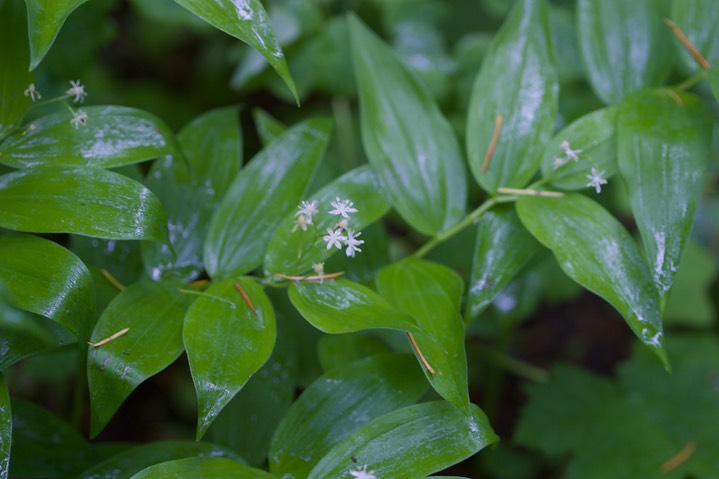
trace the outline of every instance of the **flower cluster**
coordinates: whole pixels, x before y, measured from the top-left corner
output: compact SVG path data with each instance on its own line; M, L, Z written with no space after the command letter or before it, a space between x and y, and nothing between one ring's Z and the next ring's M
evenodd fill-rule
M563 166L571 161L578 162L583 151L580 149L572 149L568 141L564 139L559 146L564 151L564 156L555 158L553 162L553 167L555 170ZM599 171L596 167L591 167L591 174L585 175L590 181L585 185L588 187L594 187L597 193L601 193L601 186L608 183L604 177L605 171L603 170Z
M356 470L349 471L349 473L353 478L358 479L377 479L375 475L374 476L374 471L367 471L367 466L365 465L360 468Z
M337 222L333 227L327 228L326 233L322 238L325 242L328 250L335 246L338 250L346 247L346 255L350 257L354 257L356 253L363 251L358 247L365 242L357 238L362 234L349 227L350 218L350 214L358 212L351 200L337 198L331 202L332 209L327 212L331 215L340 217ZM302 201L298 207L298 211L295 214L295 223L292 229L293 232L299 229L306 231L309 225L314 226L314 216L319 213L316 200L310 201Z
M71 87L65 92L65 96L49 100L50 102L59 100L63 100L68 96L73 97L73 103L82 103L87 95L88 95L84 87L79 80L73 81L71 79L70 83ZM71 126L76 129L87 124L88 118L87 113L82 110L78 110L76 111L66 104L73 116L70 121ZM24 91L24 95L30 97L31 101L34 102L42 98L34 83L30 83Z

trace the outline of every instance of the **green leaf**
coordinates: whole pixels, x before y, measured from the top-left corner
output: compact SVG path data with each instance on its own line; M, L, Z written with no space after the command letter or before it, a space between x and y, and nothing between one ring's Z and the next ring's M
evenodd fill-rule
M3 374L0 372L0 479L8 479L9 475L9 464L11 448L12 434L12 420L10 399L6 383Z
M364 467L378 477L390 477L394 479L412 479L440 471L471 456L499 439L492 429L486 416L476 405L470 405L468 415L463 414L447 402L437 401L410 406L389 413L366 424L334 447L315 467L307 479L330 479L343 477ZM358 458L358 463L353 463L352 458Z
M54 42L63 24L69 15L79 6L88 0L24 0L27 6L31 59L30 66L30 70L34 70L40 63Z
M238 175L215 213L204 246L204 259L207 272L215 280L247 273L261 264L263 254L268 242L287 215L296 208L302 198L327 145L331 125L329 121L321 119L311 119L294 126L262 150Z
M469 286L466 310L468 318L474 318L486 308L503 289L540 249L540 245L521 223L512 205L501 205L489 211L482 218L479 224L473 259L471 278Z
M523 409L515 437L517 443L541 451L562 464L567 464L563 477L570 479L634 479L639 477L649 479L697 477L704 478L716 477L719 461L713 449L702 444L715 444L719 437L715 425L719 418L715 405L719 399L719 393L709 378L713 377L719 357L719 346L714 336L680 336L672 335L667 342L670 355L675 359L671 376L655 366L655 360L649 351L636 349L631 360L619 368L618 379L613 381L573 367L560 366L553 369L550 381L530 387L528 405ZM673 457L675 465L674 470L663 470ZM676 460L688 452L683 462Z
M713 251L691 239L687 243L664 313L665 324L685 325L692 327L712 327L715 317L711 287L717 274L717 265Z
M285 57L275 36L269 17L259 0L244 0L240 2L233 0L174 0L179 4L218 29L245 42L261 53L283 80L299 105L299 100L296 88L287 66Z
M138 280L142 272L142 265L140 255L140 244L136 241L107 240L76 235L70 235L70 249L81 258L88 266L92 265L98 268L107 270L114 278L122 284L131 284ZM107 277L103 280L107 282Z
M534 197L520 197L517 202L517 208L520 218L529 231L543 244L552 250L564 272L578 283L606 300L618 310L637 337L659 357L668 370L669 364L663 344L663 330L659 310L658 297L645 262L632 239L622 225L607 211L595 201L580 195L568 195L561 199Z
M609 107L594 111L576 120L556 134L544 150L541 167L543 176L549 179L548 183L554 187L566 190L578 190L587 188L588 178L592 167L605 172L604 178L609 179L617 172L617 131L615 126L618 108ZM561 145L565 141L569 143L569 148L580 151L578 154L579 160L569 159Z
M436 391L444 398L465 413L469 415L470 405L468 393L467 362L464 341L464 327L459 308L464 289L463 281L455 272L440 264L411 258L384 267L378 274L377 279L378 292L392 305L399 310L413 317L419 324L422 332L415 336L416 343L433 372L421 361L426 376ZM419 361L422 359L415 349Z
M253 120L256 125L257 131L263 146L266 146L285 132L287 128L285 125L265 111L256 107L252 112Z
M94 284L89 271L82 261L68 250L51 241L31 235L13 235L0 237L0 257L4 259L0 265L0 278L17 307L49 318L59 323L83 341L89 338L94 320L95 300Z
M578 0L578 38L589 82L596 93L606 104L616 104L625 96L641 89L659 85L666 77L673 64L672 34L661 19L667 15L666 2L653 0L636 0L629 2L622 0Z
M134 475L130 479L166 479L187 478L222 479L233 477L245 479L275 479L273 475L259 469L252 468L228 459L212 457L194 457L166 462L151 466Z
M363 141L370 163L379 176L383 192L401 216L418 231L427 234L434 234L456 224L464 215L466 196L466 183L461 152L454 132L425 87L400 61L391 49L374 35L356 16L350 16L353 64L359 91L361 124Z
M420 332L418 322L410 316L395 309L382 297L369 288L341 278L322 281L303 281L292 284L289 289L289 296L292 303L307 321L321 331L332 334L340 334L375 328L384 328L412 332Z
M323 371L326 372L366 357L385 353L389 352L387 344L380 339L369 334L361 333L356 334L322 335L317 344L317 356Z
M296 477L306 477L315 464L337 444L362 425L393 410L415 403L426 389L426 384L410 355L393 353L369 357L333 370L319 378L303 392L282 420L276 431L271 444L269 456L270 471L280 478L284 474L291 474Z
M621 104L618 119L618 164L628 190L633 213L643 241L644 249L655 285L659 293L660 311L663 312L694 218L698 203L701 197L705 174L710 160L713 125L712 114L700 99L690 94L678 94L666 89L639 93L626 98Z
M249 380L221 412L208 431L207 438L213 442L227 447L239 453L250 465L259 467L266 462L272 436L274 432L295 398L296 379L299 367L296 338L288 323L278 313L277 341L270 358Z
M139 282L130 286L113 299L98 320L91 339L91 343L97 343L124 330L126 333L98 347L89 347L87 366L91 404L91 437L95 437L105 427L122 403L140 383L161 371L178 358L183 351L182 335L183 321L186 311L194 298L178 291L179 283L165 282Z
M30 56L28 45L24 40L27 36L27 22L24 10L21 3L16 0L0 0L0 65L3 65L0 69L0 141L10 132L19 125L31 101L30 97L22 94L33 80L34 75L28 71L28 67Z
M185 318L183 330L183 339L198 399L198 415L197 438L202 437L214 419L257 370L267 361L274 347L276 332L275 317L272 305L261 287L252 278L241 278L236 280L230 279L212 284L191 306Z
M338 198L352 201L358 211L351 215L348 225L353 231L358 231L384 216L391 207L381 194L377 177L367 165L350 171L309 197L309 201L316 201L319 212L312 218L312 223L304 230L298 226L296 214L294 210L285 217L268 245L264 261L265 272L292 275L300 274L310 269L312 265L323 261L339 250L335 248L328 249L326 243L320 238L327 233L327 229L334 229L340 217L327 214L332 209L331 202ZM369 243L361 249L372 248Z
M137 445L94 465L75 477L75 479L129 479L135 474L152 465L183 458L194 457L226 457L235 461L242 461L239 457L227 449L209 443L190 441L162 441Z
M708 68L707 72L708 80L711 90L718 102L719 100L719 66Z
M0 210L6 212L0 219L0 227L22 231L45 233L72 233L108 239L146 239L167 243L167 227L164 211L158 199L148 190L138 183L120 174L98 168L58 166L45 165L18 171L0 176Z
M558 98L558 85L550 36L548 10L546 0L519 0L492 41L473 87L467 122L467 148L470 166L474 176L482 188L491 193L499 187L522 187L531 179L540 164L542 150L552 134ZM486 156L496 129L497 117L502 114L502 123L491 160L483 171Z
M719 63L719 35L716 35L716 26L719 22L719 11L716 7L716 3L712 0L686 0L679 2L675 1L671 3L672 7L671 18L681 29L689 41L708 62L713 65ZM674 42L684 69L689 72L698 73L699 66L696 61L679 40L675 38Z
M70 122L74 115L66 110L45 116L32 121L26 127L7 138L0 147L0 160L3 164L17 168L24 168L39 165L91 166L108 168L141 162L173 153L176 149L174 137L170 129L157 117L145 111L127 107L115 106L89 106L81 109L88 115L87 123L75 128Z

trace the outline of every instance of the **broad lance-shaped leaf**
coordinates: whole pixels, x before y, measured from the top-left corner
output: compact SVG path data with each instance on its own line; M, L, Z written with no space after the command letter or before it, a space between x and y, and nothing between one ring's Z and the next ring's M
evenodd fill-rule
M84 263L75 255L55 242L31 235L11 235L0 237L0 279L16 306L25 310L45 316L57 322L74 334L83 342L89 338L94 320L95 306L95 290L91 275Z
M172 131L157 117L140 109L118 106L91 106L80 108L88 117L86 124L75 128L71 122L73 114L67 111L61 111L34 120L8 138L0 146L0 162L16 168L22 168L45 164L58 165L72 165L102 167L113 167L145 161L173 153L177 149Z
M391 353L373 356L336 368L319 378L307 388L283 418L275 433L270 447L269 460L270 471L278 477L288 474L298 477L305 477L319 461L336 445L359 427L378 417L399 408L414 404L426 390L426 382L412 357L405 354Z
M334 247L328 249L322 237L327 234L327 228L334 229L340 217L328 213L332 208L331 203L337 198L352 201L357 212L350 215L348 227L357 232L382 217L389 210L390 205L382 195L377 177L369 166L363 166L348 172L308 198L308 202L315 201L319 211L305 229L298 227L297 209L289 213L277 229L267 248L263 267L267 273L282 273L286 275L297 275L309 270L313 264L320 263L339 250ZM368 243L366 247L373 247Z
M380 40L354 16L349 16L353 63L359 91L362 138L369 161L379 176L383 192L401 216L418 231L431 235L446 229L459 221L464 213L466 197L466 183L461 152L452 127L444 117L425 86L403 65L390 48Z
M665 79L673 64L672 33L661 20L669 13L665 10L666 2L654 0L578 0L577 29L579 43L589 82L599 97L607 104L616 104L626 95L644 88L657 86Z
M173 441L159 441L136 445L121 452L99 463L95 461L94 465L75 477L74 479L129 479L135 474L153 465L173 460L191 457L199 457L228 458L241 463L242 459L230 450L226 448L204 442L171 440ZM198 478L203 476L188 476Z
M88 0L25 0L27 7L31 57L30 70L34 70L42 60L54 42L63 24L69 15L79 6Z
M618 108L614 107L608 107L593 112L579 118L563 129L552 138L545 148L541 167L543 176L549 179L548 183L555 187L565 190L577 190L587 188L588 178L592 168L603 171L605 180L610 178L617 172L616 120ZM574 154L576 158L567 155L567 148Z
M473 87L469 108L467 128L467 148L470 166L475 178L483 189L493 194L498 187L522 187L530 180L539 166L543 149L553 130L558 98L558 83L550 37L547 0L518 0L501 28L491 43ZM494 135L497 135L495 148L490 159L489 150ZM501 126L497 133L498 116L502 116Z
M328 143L331 123L323 119L311 119L294 126L258 153L238 175L214 215L204 246L204 260L207 272L214 280L240 275L251 271L261 264L263 255L269 241L282 221L300 202Z
M706 60L713 66L719 66L719 36L715 27L719 24L719 10L714 0L684 0L680 2L672 1L671 19L678 25L689 41ZM677 48L683 69L688 72L698 73L700 66L679 40L675 38L674 42Z
M469 405L466 416L444 400L409 406L392 412L370 422L354 432L331 450L309 474L308 479L330 479L350 477L351 471L366 470L378 478L413 479L443 470L475 454L485 447L498 441L499 437L494 433L485 414L475 405Z
M464 341L464 327L459 308L464 288L462 279L453 271L443 265L413 258L409 258L385 267L378 274L376 281L379 293L395 308L413 317L419 324L422 332L413 336L421 354L415 350L427 378L439 395L468 415L470 410L468 391L467 364Z
M198 416L197 439L201 438L217 415L269 357L274 347L276 331L274 311L271 302L257 282L250 278L240 278L214 283L194 302L186 314L183 330L183 339L198 399Z
M713 125L711 113L702 100L693 95L665 90L640 92L627 98L622 102L618 119L618 160L621 173L627 186L633 213L642 238L646 255L660 299L660 311L663 311L687 241L701 195L705 175L711 154L711 144Z
M45 165L16 171L0 177L0 227L15 230L42 233L72 233L107 239L145 239L168 243L167 223L162 205L150 191L138 183L118 173L98 168L58 166Z
M479 224L473 259L471 278L468 292L467 309L468 320L475 317L487 307L501 291L537 252L541 246L521 223L512 205L500 205L484 214Z
M276 479L273 475L265 471L244 465L226 458L212 457L191 457L193 458L180 459L157 464L149 467L132 476L130 479L163 479L186 478L221 479L232 477L247 479Z
M414 332L420 331L417 321L410 316L393 308L380 296L369 288L345 279L340 278L321 281L304 281L290 285L289 296L292 303L307 321L321 331L332 334L340 334L375 328L386 328Z
M27 20L22 3L16 0L0 0L0 65L3 65L0 69L0 142L11 131L19 125L31 101L29 96L23 94L33 80L34 75L28 71L30 55L27 42Z
M122 403L140 383L159 372L177 359L184 349L182 339L183 320L187 309L196 297L178 292L179 283L169 282L138 282L127 288L112 300L98 320L90 342L96 343L126 330L125 334L97 347L89 347L87 369L91 403L91 437L96 436L110 420Z
M268 15L259 0L174 0L179 4L218 29L241 40L259 51L285 82L299 104L299 99L295 85L288 69L285 57L276 38Z
M0 479L8 479L9 475L9 463L12 439L12 422L10 398L4 376L0 372Z
M663 330L659 309L658 296L646 264L629 234L613 216L596 202L582 195L568 195L562 199L533 197L520 197L517 202L517 210L522 221L529 231L543 244L553 251L563 271L578 283L606 300L618 310L637 337L659 357L668 370L669 365L664 346Z

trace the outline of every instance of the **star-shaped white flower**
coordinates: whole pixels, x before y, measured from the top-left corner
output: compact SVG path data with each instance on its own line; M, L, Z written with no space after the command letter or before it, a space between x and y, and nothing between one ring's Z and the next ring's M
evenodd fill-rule
M77 128L82 125L86 125L88 119L88 115L82 110L78 110L78 111L73 113L73 117L70 121L73 128Z
M357 240L356 238L361 235L361 231L356 233L351 229L347 229L347 236L345 242L346 247L347 245L346 254L349 257L355 257L355 252L359 252L363 251L357 247L365 242L362 240Z
M585 186L590 187L594 187L597 193L601 193L601 185L607 184L607 180L603 177L605 173L605 170L599 171L594 167L592 167L590 175L584 175L591 181Z
M328 251L333 245L338 249L342 249L343 243L347 240L347 236L342 235L342 230L338 229L333 231L330 227L326 230L328 234L323 237L323 240L327 243L327 247Z
M88 95L85 91L84 87L79 80L75 81L70 81L71 88L66 91L66 94L74 96L73 102L77 103L83 103L84 97Z
M32 102L34 102L37 100L42 98L41 94L38 92L36 88L34 83L30 83L26 89L24 91L24 95L30 97Z
M313 200L314 201L302 201L298 207L299 211L295 213L295 216L304 215L306 220L306 224L312 224L312 216L318 213L317 202Z
M584 151L580 149L575 150L571 149L569 142L567 140L563 140L560 144L560 147L564 152L568 160L579 161L579 155Z
M299 228L306 232L307 228L307 224L311 224L311 217L309 221L308 221L307 217L303 214L299 214L291 231L293 233Z
M352 470L348 472L353 478L358 479L376 479L378 478L374 475L374 471L367 471L367 466L365 465L357 470Z
M552 164L555 170L559 168L568 162L569 161L561 157L555 157Z
M335 209L329 211L330 214L335 215L340 215L344 218L349 218L349 213L356 213L358 210L353 207L353 202L349 200L342 200L338 197L336 197L336 200L331 202L331 206Z

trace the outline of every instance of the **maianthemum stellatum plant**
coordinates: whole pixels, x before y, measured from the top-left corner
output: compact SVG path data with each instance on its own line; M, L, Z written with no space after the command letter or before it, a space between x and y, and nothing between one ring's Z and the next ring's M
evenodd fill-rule
M657 358L640 371L672 370L662 320L700 201L712 154L714 94L719 94L719 20L715 0L585 0L551 3L546 0L516 0L490 39L480 39L463 53L472 57L459 107L451 107L445 85L433 76L445 62L434 24L419 14L423 8L456 9L433 1L369 2L369 7L329 1L185 0L131 3L134 8L210 25L249 45L231 82L238 89L271 87L282 104L297 103L290 126L256 109L253 118L261 142L247 160L239 108L231 104L204 112L175 133L159 116L131 106L95 104L96 93L82 79L42 80L43 62L67 18L87 0L0 0L0 307L0 477L142 478L183 477L418 479L439 473L500 440L482 409L471 402L465 334L526 268L551 252L564 275L613 305L642 345ZM197 399L196 440L171 440L138 445L91 443L82 434L83 398L89 393L89 438L99 435L138 386L165 369L185 354ZM13 396L6 379L22 359L60 349L76 351L82 373L77 375L75 427L32 402ZM569 122L560 113L567 76L585 78L596 96L593 106ZM298 352L308 331L344 341L322 351L324 373L304 373ZM547 430L535 408L553 389L537 390L518 437L521 443L552 453L555 438L540 441L531 427ZM472 229L475 246L460 252L467 266L466 277L432 253ZM644 456L638 470L671 475L694 451L678 458ZM354 123L356 119L365 161L347 162ZM373 10L395 26L396 42L382 40ZM312 91L345 100L306 111ZM583 383L581 374L559 370L557 387ZM629 210L619 214L607 193L623 193ZM391 230L413 239L400 247ZM271 68L286 86L263 71Z

